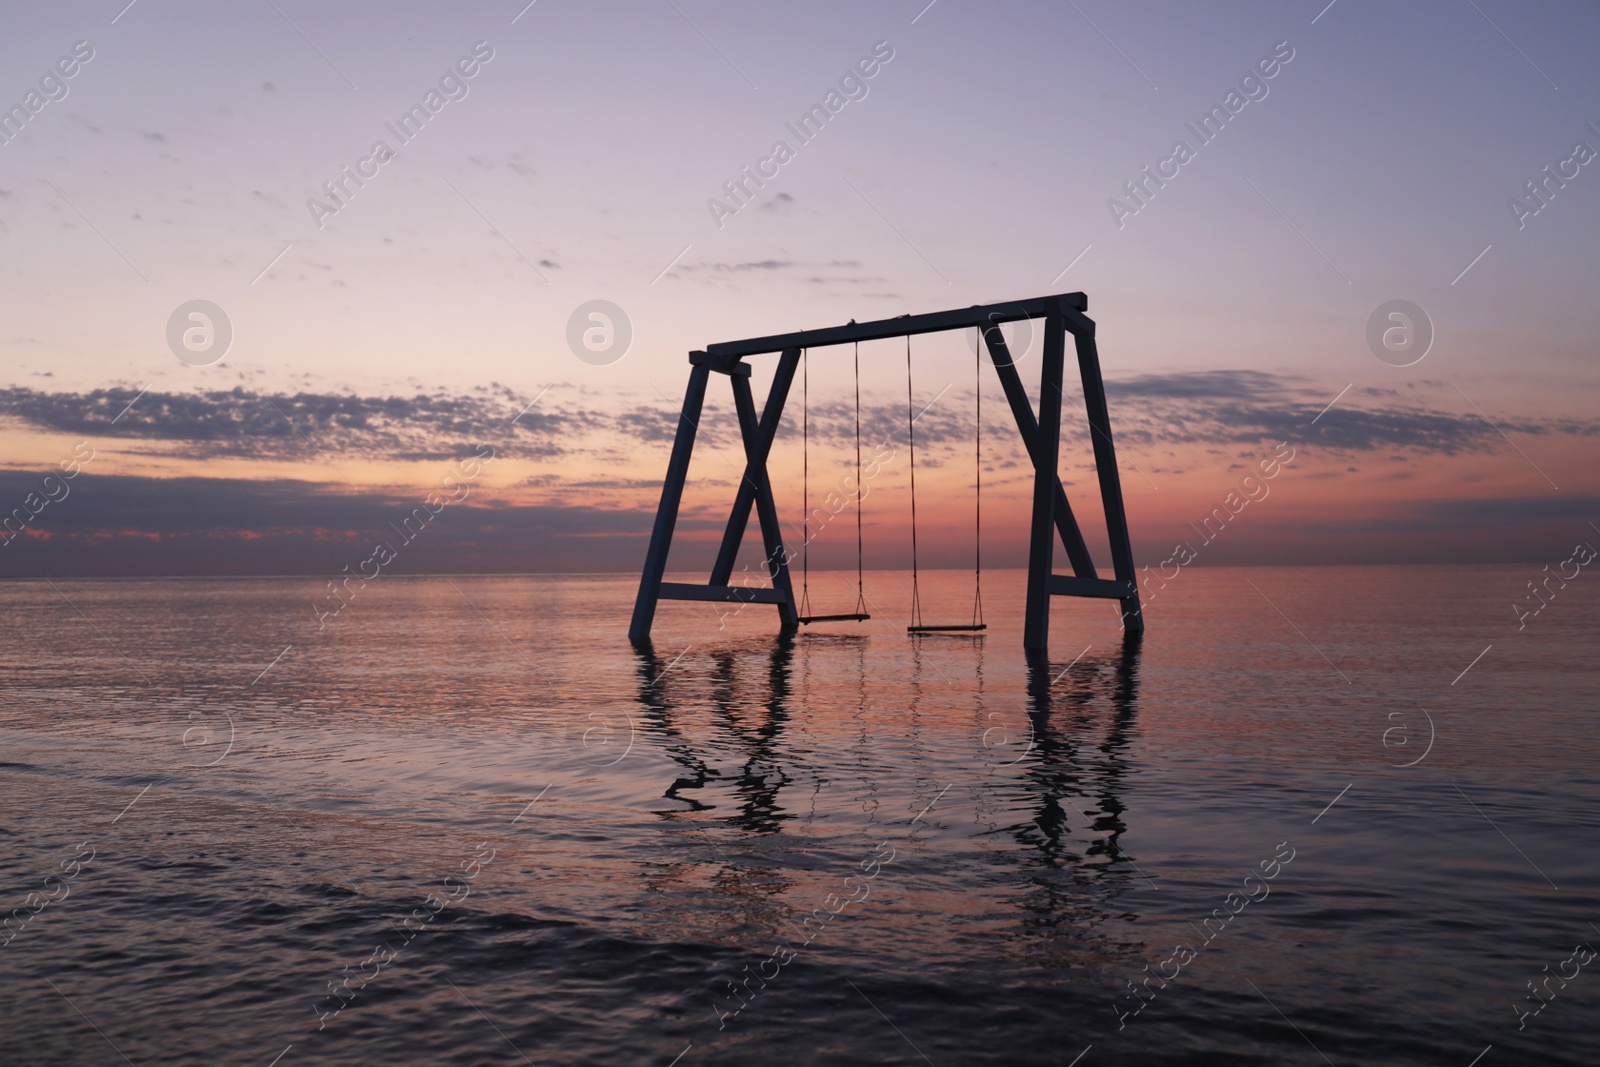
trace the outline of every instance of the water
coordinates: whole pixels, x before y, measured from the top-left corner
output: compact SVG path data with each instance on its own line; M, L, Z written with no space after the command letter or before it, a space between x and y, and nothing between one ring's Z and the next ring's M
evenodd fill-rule
M663 605L650 655L625 643L632 577L382 579L319 630L311 605L326 589L311 580L8 583L0 732L0 902L28 917L0 936L1 1063L174 1064L700 1064L1466 1064L1599 1063L1600 958L1584 967L1573 947L1600 944L1594 651L1600 604L1579 579L1519 633L1510 607L1532 568L1189 569L1153 600L1143 642L1125 643L1108 602L1057 600L1050 663L1030 668L1019 650L1020 573L986 573L987 636L906 639L909 575L868 574L874 619L776 640L772 609L752 607L721 622L711 605ZM921 578L929 619L967 621L972 576L942 571ZM847 610L854 599L849 575L812 576L816 610Z

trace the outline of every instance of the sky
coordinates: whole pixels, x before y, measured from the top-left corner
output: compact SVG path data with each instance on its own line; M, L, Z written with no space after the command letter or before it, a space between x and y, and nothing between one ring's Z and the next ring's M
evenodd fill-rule
M0 53L0 206L0 509L15 517L0 542L0 576L338 573L452 477L451 499L401 561L410 572L628 571L640 566L693 350L718 341L1064 292L1085 292L1096 324L1137 561L1156 564L1186 542L1209 564L1555 562L1600 532L1596 429L1600 183L1600 8L1581 2L1035 3L742 4L681 0L349 4L119 1L28 6L8 13ZM1002 567L1024 562L1031 475L993 374L964 334L911 341L921 564L960 567L970 560L980 474L985 558ZM794 393L771 459L779 505L795 538L803 509L854 470L852 351L810 351L806 404ZM862 504L869 567L908 562L910 453L905 341L860 347L863 434L893 451ZM740 474L738 437L725 378L713 376L672 568L706 566ZM1061 476L1103 570L1109 566L1082 401L1069 365ZM1295 456L1215 537L1199 526L1260 460L1288 447ZM812 566L854 566L854 510L814 534ZM589 302L608 301L627 321L604 352L583 347ZM1040 338L1022 331L1019 369L1037 395ZM771 382L774 356L750 357L758 394ZM1423 323L1383 317L1397 299L1421 309ZM197 299L214 305L209 332L183 308ZM463 481L463 458L493 454Z

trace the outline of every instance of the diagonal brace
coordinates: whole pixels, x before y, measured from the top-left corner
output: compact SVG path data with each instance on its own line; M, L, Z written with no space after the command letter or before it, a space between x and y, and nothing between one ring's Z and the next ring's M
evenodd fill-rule
M757 499L758 475L765 477L766 464L794 375L798 367L800 353L798 349L787 349L782 353L760 418L752 433L741 423L741 431L746 443L747 466L738 486L734 503L711 575L710 585L726 585L730 579L743 536L748 525L751 509ZM749 383L745 379L745 393L749 394Z
M981 330L991 355L991 359L1013 413L1020 436L1032 462L1038 464L1038 424L1007 346L998 326L994 325ZM1081 578L1098 578L1097 573L1058 475L1055 480L1054 521L1075 575Z
M730 376L747 462L713 570L710 585L727 585L747 525L752 504L756 507L763 537L766 570L775 588L784 594L784 602L779 605L784 625L795 625L797 620L788 570L788 562L766 464L800 356L799 349L787 349L782 354L760 418L756 417L749 379L738 376Z

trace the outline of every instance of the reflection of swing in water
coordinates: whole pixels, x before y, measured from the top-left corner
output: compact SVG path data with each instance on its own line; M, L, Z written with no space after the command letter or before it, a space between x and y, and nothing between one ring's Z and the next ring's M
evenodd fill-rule
M1061 798L1066 795L1084 796L1085 764L1063 727L1063 714L1074 707L1084 709L1109 701L1112 716L1097 750L1106 758L1097 762L1093 773L1100 816L1088 825L1092 833L1088 854L1104 853L1111 862L1122 858L1117 839L1125 828L1121 818L1123 808L1118 789L1125 768L1122 759L1137 708L1138 659L1143 634L1135 631L1124 633L1120 650L1113 656L1092 657L1057 675L1047 662L1036 657L1029 665L1029 716L1039 758L1028 774L1037 786L1040 798L1040 814L1033 823L1045 834L1054 848L1059 849L1067 824ZM1073 683L1063 697L1052 692L1064 678Z
M712 699L705 703L717 711L721 726L744 758L737 777L730 779L710 764L674 720L679 703L671 698L668 667L647 643L638 647L640 722L646 733L653 736L669 757L687 772L672 782L663 796L687 804L691 811L707 811L717 806L697 799L691 794L715 780L729 783L740 799L739 810L727 820L744 830L761 833L777 832L784 822L795 817L778 803L778 795L792 781L781 765L780 741L789 717L788 706L794 645L793 636L783 635L770 651L765 690L759 700L737 700L738 682L736 671L744 660L730 649L711 654L716 664L712 676L716 686ZM734 709L742 704L757 704L763 711L762 720L752 728L739 722Z
M1004 781L1003 787L1022 786L1029 818L1003 825L991 824L991 833L1004 833L1031 850L1037 850L1051 867L1099 855L1112 862L1124 859L1118 840L1124 829L1120 785L1125 769L1124 754L1136 716L1140 632L1127 632L1118 652L1075 660L1064 669L1036 656L1028 666L1027 734L1014 739L1000 726L986 728L982 743L989 749L1004 748L1009 757L990 766L1019 775ZM1072 811L1088 815L1088 848L1081 854L1071 848ZM1083 738L1080 730L1100 735L1099 743ZM998 745L990 743L991 732L1001 736ZM1097 811L1085 810L1085 801L1092 802ZM1014 743L1021 750L1014 756L1009 755Z
M1028 731L1014 756L1010 750L990 767L1007 772L996 795L1014 811L1020 802L1028 817L995 828L1053 867L1099 855L1112 864L1126 859L1118 843L1124 827L1121 785L1137 709L1140 632L1127 632L1116 652L1077 659L1066 669L1035 656L1028 665L1026 710ZM726 821L751 832L776 833L796 815L779 804L780 794L795 782L791 775L805 757L789 757L784 742L793 694L795 638L785 635L769 651L765 669L757 671L755 694L744 689L739 672L750 658L731 648L712 653L711 692L676 699L671 690L689 684L645 643L637 648L641 728L683 770L663 795L703 812L716 806L694 796L714 780L738 796L738 808ZM685 733L684 710L711 708L717 737L708 742ZM741 764L736 775L726 775L711 765L709 751L731 743ZM1070 844L1073 810L1088 815L1088 848L1080 855ZM914 682L905 717L915 742L918 698ZM917 778L921 744L912 747L911 772ZM866 669L862 665L860 707L867 708ZM863 639L841 636L834 639L865 650ZM753 723L741 721L746 708L762 712ZM1086 730L1098 735L1098 741L1082 737ZM1084 811L1086 799L1097 811Z

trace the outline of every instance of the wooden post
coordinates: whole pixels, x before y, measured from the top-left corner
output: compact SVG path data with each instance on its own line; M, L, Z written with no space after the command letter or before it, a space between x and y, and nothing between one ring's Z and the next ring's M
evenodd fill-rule
M1065 324L1060 301L1051 301L1046 314L1039 405L1037 444L1032 456L1035 470L1027 591L1025 600L1024 645L1025 650L1047 650L1051 600L1050 589L1053 567L1055 489L1058 479L1061 391L1064 368Z
M692 367L649 546L644 565L629 632L630 641L648 641L662 581L706 391L710 370L707 366L697 365Z
M1067 310L1065 320L1074 337L1102 500L1116 579L1128 585L1131 594L1120 599L1124 627L1133 633L1144 629L1130 540L1095 337L1095 323L1075 310Z
M773 587L782 596L777 605L782 628L791 629L798 626L798 615L789 574L787 557L782 538L780 521L774 501L765 461L799 353L794 350L795 360L780 360L780 371L769 395L767 407L772 420L763 444L763 425L757 420L749 379L741 376L730 377L747 460L744 482L754 483L755 504L762 533L767 571Z

